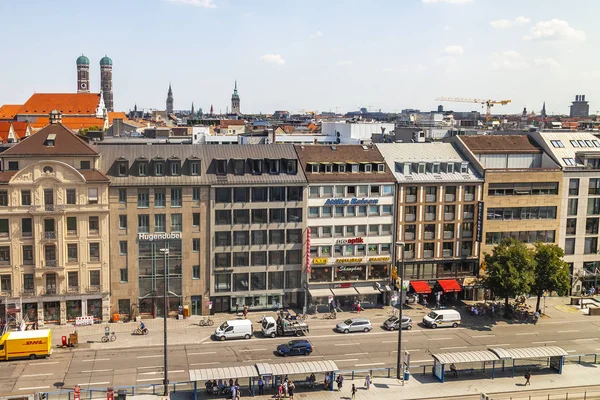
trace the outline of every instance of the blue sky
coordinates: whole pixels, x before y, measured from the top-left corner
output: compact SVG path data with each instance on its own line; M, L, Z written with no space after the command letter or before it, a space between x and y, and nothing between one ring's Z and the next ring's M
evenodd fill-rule
M237 78L242 112L253 113L286 110L348 111L364 107L394 112L406 108L435 109L438 96L512 99L510 106L496 107L495 112L518 113L525 107L538 113L544 100L551 113L568 113L568 106L576 94L586 94L592 111L600 110L600 74L598 49L600 29L595 17L600 11L600 0L152 0L0 0L0 33L5 39L0 66L0 103L22 103L34 92L72 92L76 90L76 59L82 52L90 58L91 90L99 91L99 59L107 53L113 60L115 110L128 111L136 102L139 107L164 109L168 84L172 83L176 109L189 109L192 102L207 111L213 103L216 111L225 111ZM445 109L465 110L480 109L478 105L445 103Z

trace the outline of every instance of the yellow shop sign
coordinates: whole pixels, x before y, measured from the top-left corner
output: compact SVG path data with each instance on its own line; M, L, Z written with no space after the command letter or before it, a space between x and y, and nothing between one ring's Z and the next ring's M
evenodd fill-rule
M312 261L313 264L317 264L319 265L323 264L327 264L328 260L328 258L314 258Z
M335 261L338 263L357 263L362 262L362 258L339 258Z
M390 257L388 256L385 256L381 257L373 257L368 260L371 262L385 262L390 261Z

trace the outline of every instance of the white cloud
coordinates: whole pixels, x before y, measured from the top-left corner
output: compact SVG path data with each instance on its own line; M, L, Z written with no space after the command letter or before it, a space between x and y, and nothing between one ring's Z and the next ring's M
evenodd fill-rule
M528 62L524 58L521 54L514 50L511 50L500 53L493 53L491 57L491 65L493 69L520 70L528 69L530 66Z
M324 35L323 34L321 31L318 31L314 33L315 34L310 35L310 39L315 39L320 37Z
M534 63L536 66L547 67L551 67L558 68L561 66L560 65L555 59L551 58L547 57L549 58L538 58L534 59Z
M473 0L422 0L422 2L426 4L437 3L460 4L464 4L469 3L475 1Z
M199 7L210 8L215 8L217 7L213 0L165 0L171 3L183 5L187 5Z
M445 55L454 56L460 56L464 54L464 50L462 46L458 45L450 45L446 47L445 48L442 53Z
M531 29L531 34L524 37L524 39L542 40L553 41L567 40L586 41L586 34L581 30L577 30L570 26L567 21L556 19L551 19L553 20L537 22Z
M512 21L505 19L495 20L490 22L490 24L493 28L498 29L505 29L518 25L522 25L530 23L531 20L529 18L522 16L517 16L514 21Z
M259 58L264 62L277 65L285 65L285 61L280 54L266 54L262 56Z
M496 29L504 29L508 28L512 26L512 22L508 20L504 19L500 19L502 20L498 20L492 21L490 22L491 26Z
M337 65L340 66L346 67L354 65L352 60L341 60L343 61L338 61Z

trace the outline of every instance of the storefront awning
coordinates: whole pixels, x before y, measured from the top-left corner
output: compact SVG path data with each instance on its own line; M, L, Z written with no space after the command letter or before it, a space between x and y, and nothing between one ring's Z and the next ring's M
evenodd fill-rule
M354 288L358 291L359 294L363 295L380 294L381 292L373 287L374 286L358 286Z
M445 280L438 280L438 282L442 288L445 293L456 292L460 292L462 289L456 280L452 279L449 279Z
M358 293L353 286L348 288L335 288L331 289L331 290L335 296L340 296L338 297L345 296L354 296L358 294Z
M410 284L416 293L421 294L430 294L432 291L427 282L423 281L410 281Z
M333 295L330 289L329 288L319 289L315 289L309 288L309 292L312 297L326 297L331 296Z

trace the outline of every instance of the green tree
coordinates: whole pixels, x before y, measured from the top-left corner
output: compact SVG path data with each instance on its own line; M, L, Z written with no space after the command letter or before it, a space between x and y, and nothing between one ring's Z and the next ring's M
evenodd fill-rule
M568 292L570 285L569 269L567 263L563 261L564 253L563 249L554 244L550 244L536 243L534 258L535 263L534 276L534 282L530 291L537 296L536 310L539 310L540 304L540 300L545 291L556 291L559 295L563 295Z
M505 316L508 316L509 308L509 298L525 293L529 292L534 281L534 272L535 264L533 251L524 244L524 243L511 238L506 238L492 250L492 254L485 254L486 270L486 275L483 279L484 286L488 289L492 290L495 294L505 299Z

